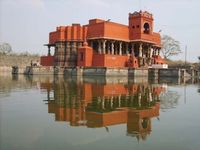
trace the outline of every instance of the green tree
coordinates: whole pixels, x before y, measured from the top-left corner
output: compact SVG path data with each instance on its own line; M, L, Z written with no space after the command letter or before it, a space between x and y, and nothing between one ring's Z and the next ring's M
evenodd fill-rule
M0 54L6 54L6 55L11 53L12 52L12 48L10 44L8 43L4 43L0 44Z
M161 51L165 59L167 59L171 56L177 55L181 53L180 45L179 41L177 41L171 37L167 35L163 35L161 39L162 48Z

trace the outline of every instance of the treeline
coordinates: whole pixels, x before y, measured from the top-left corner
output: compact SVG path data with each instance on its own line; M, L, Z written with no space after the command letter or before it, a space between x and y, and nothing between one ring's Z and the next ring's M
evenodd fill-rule
M32 54L26 51L26 52L17 53L12 51L12 48L10 44L6 43L2 43L1 45L0 43L0 67L5 66L5 67L18 66L25 66L30 65L31 61L33 62L37 62L41 59L40 58L39 54Z
M0 44L0 55L5 55L9 56L7 55L12 56L28 56L39 57L39 54L32 54L27 51L18 53L13 51L11 45L8 43L4 43Z

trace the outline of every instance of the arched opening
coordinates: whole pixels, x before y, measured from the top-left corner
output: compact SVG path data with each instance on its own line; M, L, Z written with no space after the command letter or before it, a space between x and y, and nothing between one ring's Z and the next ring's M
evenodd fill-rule
M143 27L144 27L144 32L145 34L149 34L150 32L150 25L147 23L145 23Z

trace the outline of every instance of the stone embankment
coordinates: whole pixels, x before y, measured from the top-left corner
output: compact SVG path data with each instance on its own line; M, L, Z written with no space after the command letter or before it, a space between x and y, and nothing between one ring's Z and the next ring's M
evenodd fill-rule
M21 68L25 68L27 66L31 64L31 60L33 62L37 62L41 59L40 58L39 56L30 55L26 56L22 55L0 55L0 73L11 73L12 71L12 66L17 66Z

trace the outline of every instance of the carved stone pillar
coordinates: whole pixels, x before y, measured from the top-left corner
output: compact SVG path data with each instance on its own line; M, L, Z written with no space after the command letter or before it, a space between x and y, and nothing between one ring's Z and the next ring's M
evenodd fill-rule
M156 47L155 51L155 55L158 55L158 49Z
M82 47L82 42L81 42L76 43L78 44L78 48Z
M153 51L154 51L152 47L150 47L149 50L149 60L148 58L149 62L148 62L150 66L153 62L152 61Z
M48 48L48 56L51 56L51 50L49 45Z
M128 43L126 43L126 55L130 54L129 53L128 47Z
M160 49L158 49L158 55L160 55Z
M113 95L110 100L110 107L113 108Z
M150 49L150 56L148 57L152 58L153 54L153 50L154 51L152 47Z
M118 96L118 102L120 108L121 106L121 95Z
M101 41L99 39L98 44L98 54L101 54L102 53L101 46Z
M143 50L142 52L143 48L142 50L142 44L140 42L139 51L139 57L142 57L143 55Z
M103 54L107 53L106 52L106 40L103 40Z
M112 53L109 51L111 51L110 42L108 40L107 45L107 54L108 54Z
M77 47L76 42L72 42L72 53L75 54L76 54L77 50Z
M143 52L142 43L140 43L139 48L139 66L143 66Z
M134 56L135 55L134 50L134 43L131 43L131 54Z
M118 49L117 42L115 42L114 45L114 54L118 54Z
M114 55L114 43L115 42L111 41L111 54Z
M119 42L119 55L122 55L122 42Z
M102 109L105 109L105 98L103 96L102 101Z

